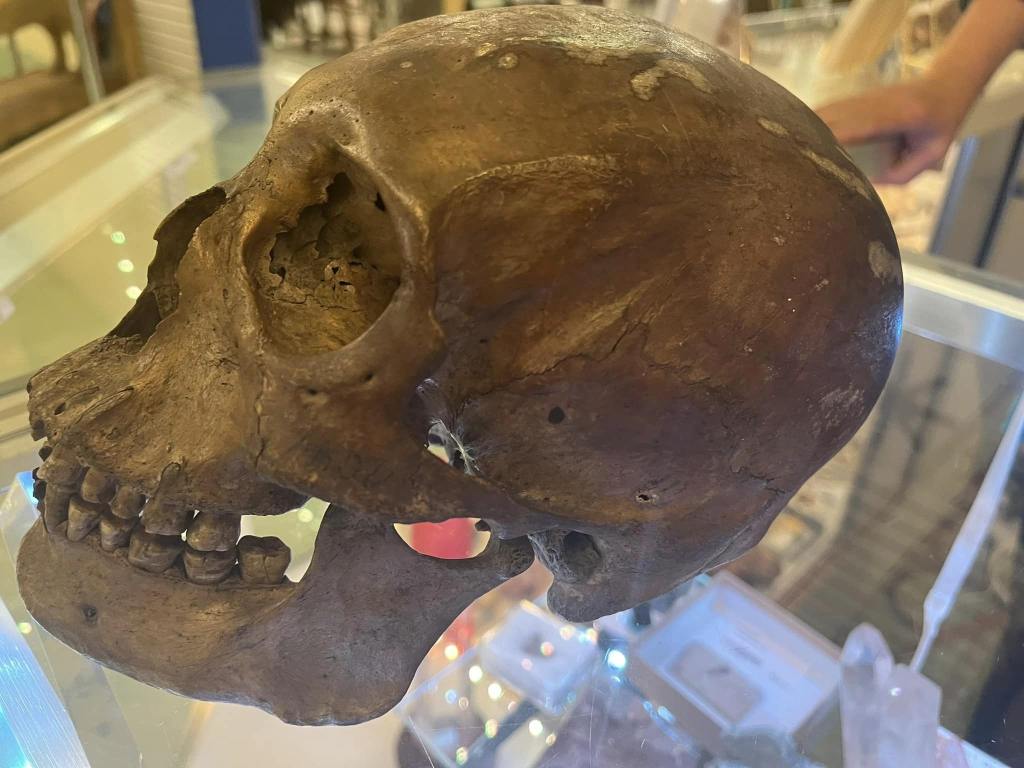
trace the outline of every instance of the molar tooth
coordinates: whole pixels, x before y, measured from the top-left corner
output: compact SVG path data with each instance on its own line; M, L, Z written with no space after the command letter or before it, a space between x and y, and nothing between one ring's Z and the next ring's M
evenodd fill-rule
M290 549L277 537L259 537L248 535L241 538L238 543L238 560L243 581L253 584L276 584L282 581L290 560Z
M158 499L151 499L146 505L142 515L142 523L146 531L152 534L171 535L179 535L185 531L192 518L192 510L182 505L162 502Z
M128 552L128 561L134 566L153 573L160 573L168 569L182 551L184 544L179 536L158 535L148 532L140 525L135 527L131 534Z
M107 504L114 497L116 488L114 478L109 475L94 468L89 468L82 481L79 495L84 500L92 503Z
M127 487L121 486L110 503L110 508L112 513L119 518L130 519L137 518L144 505L146 500L145 496Z
M136 520L123 518L114 515L108 510L101 516L99 524L101 546L104 551L111 552L119 548L127 546L133 529L136 524Z
M231 573L236 557L235 547L225 551L201 551L194 549L189 545L184 548L183 560L186 574L188 579L194 583L201 584L215 584L224 580Z
M240 516L234 515L205 512L199 512L189 525L186 537L187 544L196 550L205 552L218 551L229 551L233 552L240 533Z
M46 529L51 533L55 532L58 526L67 519L69 502L74 492L73 488L48 481L43 504L43 518Z
M105 506L84 500L77 496L70 498L67 517L68 522L66 534L69 540L77 542L82 540L96 527L105 508Z

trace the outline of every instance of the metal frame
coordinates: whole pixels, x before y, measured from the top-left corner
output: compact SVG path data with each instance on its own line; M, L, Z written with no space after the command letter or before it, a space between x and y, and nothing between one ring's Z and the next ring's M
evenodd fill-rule
M937 259L912 257L904 260L905 296L904 328L916 334L995 361L1019 371L1024 371L1024 286L993 280L991 276L972 268L948 265Z

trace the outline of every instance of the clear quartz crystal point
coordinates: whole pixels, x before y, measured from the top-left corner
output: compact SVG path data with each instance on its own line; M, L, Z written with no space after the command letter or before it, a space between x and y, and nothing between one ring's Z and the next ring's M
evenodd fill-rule
M941 692L937 685L904 665L894 665L892 655L878 630L868 625L861 625L852 632L843 648L840 697L843 737L844 765L850 768L937 768L939 715Z
M878 630L867 624L862 624L852 631L844 646L841 657L840 701L844 757L844 765L860 768L883 768L878 752L883 710L883 693L893 670L893 657L884 639Z
M885 709L883 713L881 739L879 745L880 766L919 766L923 768L937 768L939 711L941 702L941 692L936 684L902 664L894 668L884 700Z

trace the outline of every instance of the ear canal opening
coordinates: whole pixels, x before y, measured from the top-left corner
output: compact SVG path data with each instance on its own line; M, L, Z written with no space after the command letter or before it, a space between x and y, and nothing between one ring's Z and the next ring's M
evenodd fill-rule
M303 356L336 351L346 346L371 327L389 305L398 286L401 262L398 233L377 189L354 174L339 173L325 189L325 199L302 210L292 228L279 234L269 253L257 267L254 275L257 304L268 337L278 348L290 354Z
M176 272L196 229L224 203L227 194L220 188L214 187L185 201L162 222L155 235L157 242L156 252L149 268L147 285L132 308L109 335L123 338L138 337L143 343L151 336L161 321L174 312L178 305L179 289L176 277Z
M558 581L569 583L579 583L587 581L601 565L602 557L596 542L590 535L568 529L557 529L531 534L529 537L537 557Z

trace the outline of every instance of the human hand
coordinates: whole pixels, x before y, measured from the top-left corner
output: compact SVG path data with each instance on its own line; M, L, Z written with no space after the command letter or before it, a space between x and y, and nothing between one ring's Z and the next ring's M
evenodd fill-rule
M890 144L893 151L885 169L873 182L903 185L925 170L939 167L970 107L974 93L960 98L927 76L910 82L872 90L860 95L832 103L818 109L818 114L843 144L859 144L871 141L883 141Z

